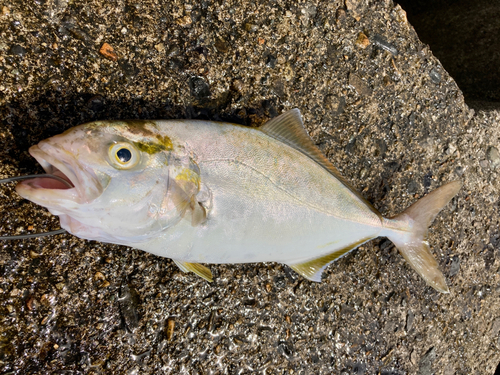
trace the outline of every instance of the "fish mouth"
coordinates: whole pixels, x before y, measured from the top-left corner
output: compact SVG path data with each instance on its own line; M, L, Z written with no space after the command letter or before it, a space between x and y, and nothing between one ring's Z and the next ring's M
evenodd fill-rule
M56 179L44 177L34 178L20 182L16 187L16 191L23 197L48 208L74 208L75 205L89 203L102 194L103 187L96 175L93 171L83 167L71 153L51 144L47 142L42 142L38 145L32 146L28 151L37 161L41 165L45 172L63 179L66 183Z

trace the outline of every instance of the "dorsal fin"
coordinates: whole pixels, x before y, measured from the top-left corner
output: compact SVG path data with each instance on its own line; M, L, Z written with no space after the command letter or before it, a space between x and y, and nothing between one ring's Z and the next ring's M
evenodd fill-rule
M351 186L334 166L324 155L313 142L304 127L299 109L295 108L277 117L272 119L258 129L269 136L284 143L293 148L301 152L315 161L333 175L354 194L360 199L375 213L380 216L379 212L363 197Z

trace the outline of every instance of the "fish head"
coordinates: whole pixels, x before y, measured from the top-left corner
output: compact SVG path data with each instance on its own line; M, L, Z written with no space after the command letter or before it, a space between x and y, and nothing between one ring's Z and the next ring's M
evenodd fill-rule
M77 126L61 134L42 141L29 149L30 154L38 161L46 173L65 179L66 183L53 179L42 177L23 181L17 185L16 190L23 197L45 207L53 214L59 215L62 227L78 237L114 243L129 244L144 242L179 222L193 204L193 200L200 189L200 171L194 159L181 144L160 133L154 121L101 121Z

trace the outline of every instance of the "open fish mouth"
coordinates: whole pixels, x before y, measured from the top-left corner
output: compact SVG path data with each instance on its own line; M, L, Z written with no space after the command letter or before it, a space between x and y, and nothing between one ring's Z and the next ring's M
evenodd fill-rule
M26 180L19 183L16 188L17 192L23 197L48 208L73 208L74 204L80 204L89 203L100 195L103 190L102 186L94 172L86 168L83 168L76 158L70 153L58 147L42 141L41 143L30 148L29 152L38 162L47 173L62 178L65 182L51 178L43 177Z

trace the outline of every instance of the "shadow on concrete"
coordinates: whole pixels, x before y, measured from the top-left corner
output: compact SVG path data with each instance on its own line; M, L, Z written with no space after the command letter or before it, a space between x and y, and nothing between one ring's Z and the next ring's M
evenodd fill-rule
M455 80L462 91L468 105L476 108L487 109L500 109L500 40L498 36L500 32L500 2L488 0L396 0L407 13L408 20L412 24L421 40L429 45L433 53L440 60L444 67Z

